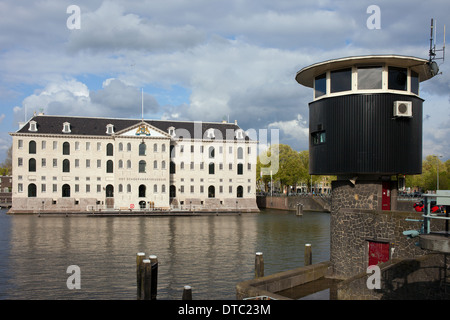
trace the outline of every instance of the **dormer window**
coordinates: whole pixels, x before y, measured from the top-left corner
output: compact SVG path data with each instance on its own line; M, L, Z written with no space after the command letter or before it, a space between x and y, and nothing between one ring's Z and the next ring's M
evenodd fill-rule
M173 127L169 127L168 130L169 135L173 138L174 138L176 134L175 131L175 127L171 126Z
M36 121L32 120L34 121L30 121L29 128L28 130L32 132L37 132L37 125Z
M211 128L206 131L207 137L208 138L214 139L215 137L214 129Z
M62 132L65 133L70 133L71 131L70 124L69 122L65 122L64 124L63 122L63 128Z
M114 134L114 126L112 124L108 124L106 127L106 133L109 134Z
M243 130L242 129L238 129L237 131L236 129L236 138L238 139L242 139L244 138L243 134Z

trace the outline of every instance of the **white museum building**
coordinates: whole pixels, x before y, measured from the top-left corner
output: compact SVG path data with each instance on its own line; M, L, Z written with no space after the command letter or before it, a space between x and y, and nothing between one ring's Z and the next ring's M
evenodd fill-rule
M126 211L172 210L207 211L258 211L256 203L256 175L257 141L250 139L237 123L155 120L57 116L40 114L34 116L11 135L13 142L13 170L12 207L9 213L42 212Z

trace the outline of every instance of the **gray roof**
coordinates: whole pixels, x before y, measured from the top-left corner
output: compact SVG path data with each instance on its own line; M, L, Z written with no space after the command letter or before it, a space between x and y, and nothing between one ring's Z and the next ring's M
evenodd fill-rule
M64 135L108 136L106 132L106 125L112 124L116 133L128 128L135 126L142 122L142 119L128 119L106 118L82 117L62 116L37 115L33 117L20 129L15 133L32 133L28 130L30 121L35 121L37 126L37 132L32 132L36 134L62 134L63 123L70 122L71 133L64 133ZM191 138L200 139L206 136L205 132L209 129L214 129L216 139L222 137L227 140L232 140L236 139L234 131L241 129L237 124L194 121L153 120L149 120L143 119L144 122L166 133L170 127L175 127L176 137L179 138L189 132L190 137L183 138ZM250 140L248 136L243 133L246 140ZM200 130L201 127L201 137L198 137Z

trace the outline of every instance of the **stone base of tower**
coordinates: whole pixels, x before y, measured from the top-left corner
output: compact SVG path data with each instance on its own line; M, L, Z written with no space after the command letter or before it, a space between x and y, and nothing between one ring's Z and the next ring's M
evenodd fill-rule
M330 215L330 253L331 271L335 278L347 278L366 271L369 265L387 261L393 258L410 258L428 253L416 245L417 239L408 239L402 231L420 229L422 223L409 221L405 219L420 219L422 214L412 211L397 211L397 182L381 177L367 177L363 179L359 178L355 180L352 178L338 177L338 180L332 182L332 207Z

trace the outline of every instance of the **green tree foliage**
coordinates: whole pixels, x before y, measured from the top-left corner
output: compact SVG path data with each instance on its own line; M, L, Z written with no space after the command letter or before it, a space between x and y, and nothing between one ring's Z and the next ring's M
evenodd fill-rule
M2 164L0 164L0 175L12 175L12 146L8 149L6 158Z
M261 155L266 159L270 158L274 159L278 156L278 171L273 173L272 178L274 182L279 181L284 192L288 186L294 186L295 189L298 184L304 183L308 186L308 190L311 186L311 181L313 185L323 177L319 176L311 176L309 173L309 151L302 151L298 152L292 149L289 145L280 144L272 146ZM261 175L261 168L267 167L270 165L262 163L258 155L257 166L257 180L264 185L264 190L269 191L268 185L271 180L271 175Z
M422 174L420 175L406 176L406 186L408 187L421 189L425 192L429 190L436 190L437 186L438 171L439 169L439 190L450 190L450 160L443 162L437 157L429 154L423 162L422 167Z

